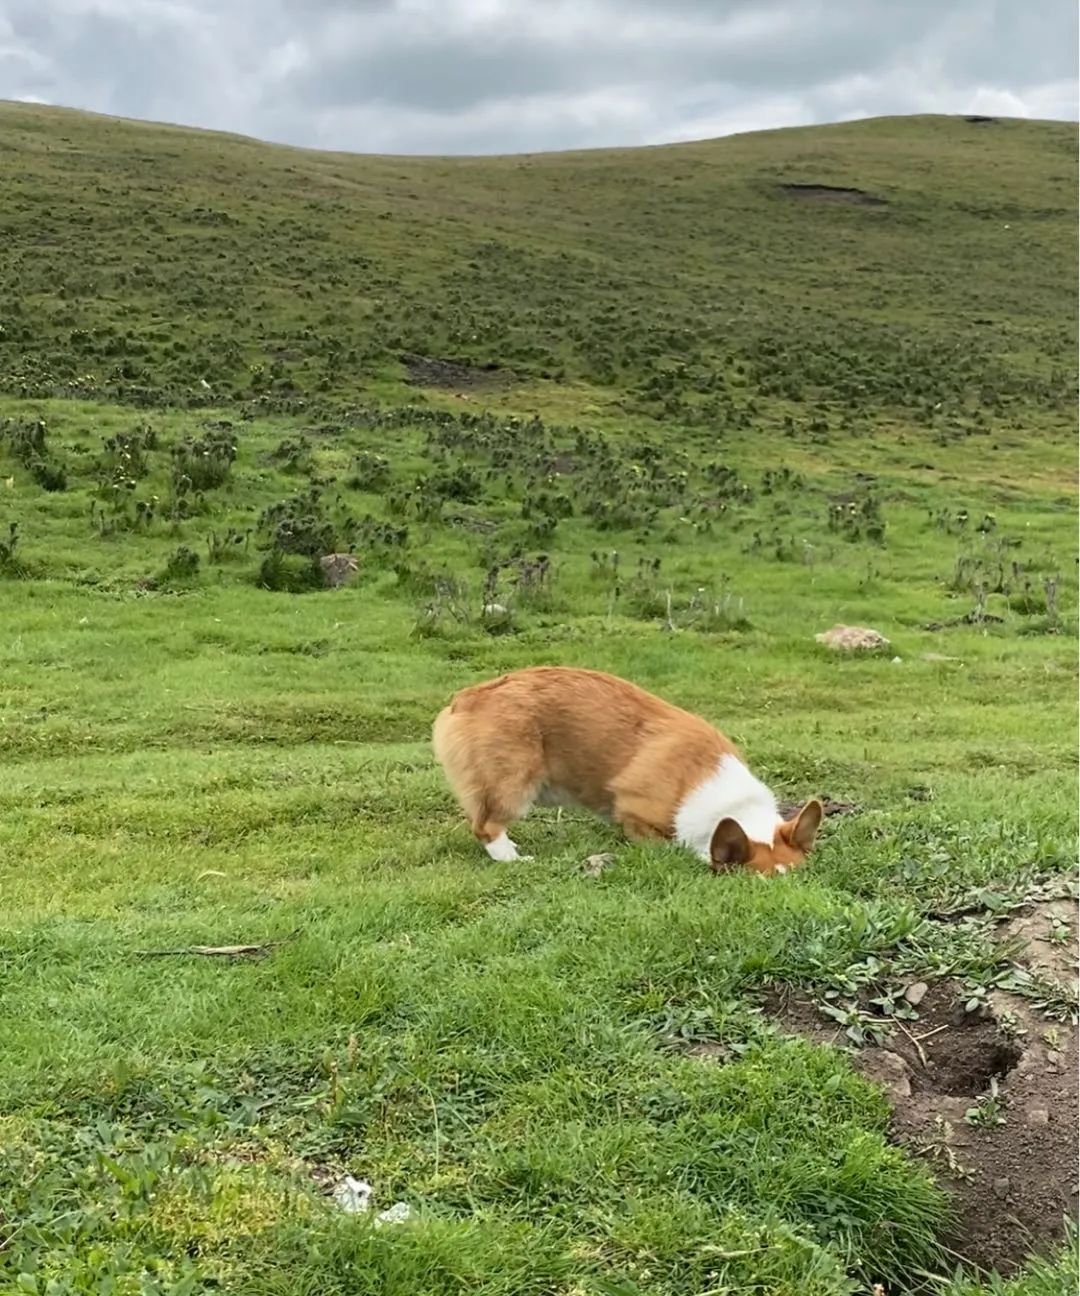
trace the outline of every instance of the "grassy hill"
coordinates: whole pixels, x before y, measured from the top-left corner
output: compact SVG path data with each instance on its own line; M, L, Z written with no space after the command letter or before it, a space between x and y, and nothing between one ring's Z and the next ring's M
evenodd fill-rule
M888 119L651 149L474 160L333 156L26 105L0 105L0 759L0 1147L0 1275L10 1291L687 1296L718 1292L1052 1296L1075 1287L1075 1160L1076 522L1076 127L931 117ZM537 810L518 833L533 863L491 864L470 837L429 755L430 719L458 686L537 661L613 669L717 721L785 800L821 794L855 809L830 818L809 868L785 879L715 878L678 850L634 847L583 814ZM382 1229L341 1211L324 1192L347 1172L372 1182L378 1209L406 1200L414 1221ZM892 641L885 654L839 658L813 639L836 621L872 625ZM352 552L359 569L342 589L323 589L322 556ZM240 943L266 948L232 958L183 951Z

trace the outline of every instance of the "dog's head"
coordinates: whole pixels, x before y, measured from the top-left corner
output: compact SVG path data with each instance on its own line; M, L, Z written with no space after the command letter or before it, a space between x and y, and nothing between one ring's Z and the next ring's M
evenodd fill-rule
M715 874L741 868L764 874L784 873L803 864L813 845L824 814L822 803L813 798L805 804L792 819L778 822L771 844L751 840L737 821L731 818L722 819L714 831L710 846L710 867Z

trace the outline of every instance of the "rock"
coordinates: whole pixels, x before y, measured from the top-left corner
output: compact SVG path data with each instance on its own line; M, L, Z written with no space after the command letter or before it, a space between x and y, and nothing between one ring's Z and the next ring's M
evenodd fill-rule
M320 564L323 574L324 584L329 588L337 588L348 582L358 569L358 561L355 556L345 553L336 553L323 556L320 560Z
M929 987L927 983L922 981L918 981L909 985L904 993L904 997L907 1002L914 1007L919 1005L928 991Z
M720 1042L708 1041L701 1041L690 1046L687 1050L687 1055L698 1059L721 1064L727 1061L730 1055L729 1049Z
M584 876L591 877L599 877L603 871L614 863L614 855L610 853L589 855L581 866L581 871Z
M412 1217L412 1211L410 1205L403 1201L398 1201L375 1217L374 1224L376 1228L389 1224L399 1224L409 1221Z
M1047 1109L1035 1108L1027 1110L1026 1117L1026 1124L1034 1126L1040 1126L1049 1124L1049 1113Z
M870 628L837 624L827 631L814 635L817 641L832 649L841 651L880 650L890 647L890 641L876 630Z
M993 1190L996 1196L1003 1199L1009 1195L1011 1184L1010 1179L1006 1177L998 1178L993 1181Z
M859 1069L866 1078L876 1081L889 1089L892 1095L897 1098L908 1098L911 1093L911 1086L907 1064L902 1057L888 1050L883 1049L864 1053L859 1060Z
M1046 1061L1048 1065L1056 1069L1059 1069L1064 1060L1064 1054L1059 1050L1048 1049L1046 1053Z

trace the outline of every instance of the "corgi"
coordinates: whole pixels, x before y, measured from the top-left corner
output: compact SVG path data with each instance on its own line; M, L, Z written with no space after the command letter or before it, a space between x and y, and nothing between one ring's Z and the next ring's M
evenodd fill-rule
M506 830L534 804L581 805L620 824L631 840L672 840L694 850L717 873L741 867L762 874L783 873L803 863L812 847L823 816L822 802L810 799L791 820L783 820L772 792L750 772L732 743L708 722L610 674L578 668L538 667L519 670L461 690L439 714L433 728L433 750L477 837L494 861L522 859Z

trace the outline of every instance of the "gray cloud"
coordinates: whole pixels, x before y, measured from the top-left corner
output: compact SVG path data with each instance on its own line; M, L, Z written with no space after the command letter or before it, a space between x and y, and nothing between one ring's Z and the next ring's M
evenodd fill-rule
M428 153L500 152L649 143L888 113L965 112L1075 119L1078 111L1076 0L886 0L397 0L9 0L0 14L0 97L61 104L114 114L229 130L289 143L361 151Z

